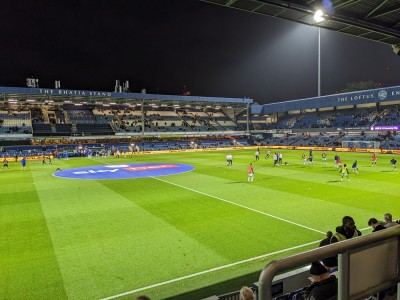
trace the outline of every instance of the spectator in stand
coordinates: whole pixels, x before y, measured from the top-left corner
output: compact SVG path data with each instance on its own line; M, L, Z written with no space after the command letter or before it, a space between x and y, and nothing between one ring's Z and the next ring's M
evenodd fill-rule
M328 274L332 276L338 277L338 262L337 257L333 256L335 257L331 257L323 259L322 260L323 265L325 266L328 271Z
M326 268L319 262L313 262L310 269L310 272L312 284L308 287L306 289L304 293L304 299L309 300L330 300L337 299L337 292L338 284L337 280L335 276L330 276Z
M145 295L141 295L143 296L139 296L135 299L138 300L151 300L150 297L149 297Z
M321 241L319 245L319 247L325 246L330 244L331 243L330 241L333 235L334 234L330 231L329 230L326 234L326 238Z
M245 286L240 289L239 300L254 300L255 298L254 292L249 288L250 287Z
M393 216L389 213L386 213L384 216L385 221L386 223L384 227L386 228L390 228L391 227L400 225L399 223L393 222L392 217Z
M368 225L372 227L373 229L372 233L373 232L379 231L385 229L385 227L380 224L377 220L376 218L370 218L368 222Z
M336 233L332 236L331 241L331 243L334 243L348 239L349 239L363 235L360 231L356 229L355 222L353 218L349 216L345 216L342 220L342 226L340 226L336 227Z

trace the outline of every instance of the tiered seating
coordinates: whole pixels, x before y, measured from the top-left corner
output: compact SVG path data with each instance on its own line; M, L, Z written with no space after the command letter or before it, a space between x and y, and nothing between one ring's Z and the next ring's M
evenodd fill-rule
M44 116L41 108L32 108L31 111L31 117L32 123L44 123Z
M219 109L207 109L206 112L211 120L217 124L218 126L218 130L237 130L238 126L237 125L234 121L224 114L224 112Z
M63 124L67 123L66 120L64 113L64 111L60 109L55 109L55 113L57 124Z
M304 112L296 114L289 114L279 118L274 127L281 129L296 129L319 128L332 128L365 127L371 126L376 118L378 113L376 108L369 108L357 109L351 108L351 109L314 112Z
M51 124L39 123L33 123L32 128L33 126L33 131L34 135L44 136L53 134L52 133L52 129Z
M72 132L72 124L57 124L55 125L56 129L56 132L61 135L70 135Z
M113 110L109 109L98 108L94 108L93 110L93 114L97 123L104 124L106 124L114 121L118 118L117 117L114 113Z
M265 120L265 116L252 116L251 121L253 130L265 130L269 129L268 126L268 125ZM247 125L245 124L244 124L245 126Z
M72 124L76 124L76 134L81 135L106 135L115 134L110 124L106 123L98 123L95 116L92 111L92 107L85 107L77 109L76 107L69 106L65 108L67 111Z
M376 122L377 121L374 125L379 126L384 126L399 125L400 123L400 106L398 105L394 105L396 106L383 107L382 113L376 118Z
M29 111L10 111L0 110L0 134L32 134L32 125L30 113Z
M76 132L77 134L88 135L107 135L114 134L114 132L110 124L82 124L78 123L77 125L76 123Z
M72 124L95 124L96 120L91 108L78 109L68 107L70 108L66 108L67 111Z
M146 109L146 117L145 121L146 123L146 127L148 131L155 131L172 132L182 130L184 125L182 120L173 107L151 107Z
M400 136L396 135L397 136L394 136L390 139L386 139L382 141L381 142L381 146L386 149L400 149Z

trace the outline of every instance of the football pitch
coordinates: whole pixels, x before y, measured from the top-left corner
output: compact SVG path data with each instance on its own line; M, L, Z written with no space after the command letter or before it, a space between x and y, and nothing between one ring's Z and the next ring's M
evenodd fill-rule
M261 270L271 260L315 248L328 230L334 231L346 214L352 216L364 234L371 232L367 225L368 218L383 219L384 213L391 212L396 220L400 215L399 171L394 171L390 163L392 155L378 154L377 167L371 167L371 153L337 153L349 168L351 181L340 180L341 175L334 165L334 152L327 152L327 166L322 166L321 152L314 150L315 166L304 165L301 156L309 151L283 150L283 161L288 164L274 168L272 158L264 159L266 152L263 148L259 161L255 161L254 150L232 150L233 166L226 166L225 156L230 150L140 155L132 157L84 158L71 158L67 160L54 160L52 165L42 165L42 161L28 161L27 170L21 171L19 162L10 161L10 168L0 172L0 299L132 299L143 293L154 299L196 299L235 290L258 279ZM186 164L194 167L193 171L167 176L114 180L85 180L58 178L53 175L58 167L62 170L84 167L131 164L135 163L157 163ZM254 182L247 182L247 166L252 162L254 166ZM358 159L359 174L352 174L351 164Z

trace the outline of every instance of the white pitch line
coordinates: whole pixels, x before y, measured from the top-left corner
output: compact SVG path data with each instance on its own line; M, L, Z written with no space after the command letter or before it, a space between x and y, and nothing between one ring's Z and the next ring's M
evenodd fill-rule
M320 240L308 243L281 250L274 252L251 258L237 262L214 268L191 274L181 277L147 286L115 295L99 299L102 300L109 300L114 299L146 290L157 287L180 281L216 271L228 268L256 260L265 258L273 255L282 253L315 244L320 242ZM320 233L325 234L325 232L320 231L297 223L263 212L257 210L228 200L199 191L177 184L155 177L150 177L152 178L185 189L228 203L265 215L294 225L314 231ZM103 164L109 164L96 159L91 159L100 162ZM369 228L364 228L360 230L363 231Z
M326 233L316 229L287 220L267 213L236 203L219 197L215 196L199 191L190 188L177 184L155 177L150 177L152 178L169 184L177 186L184 189L190 190L190 191L204 195L208 197L216 199L230 204L235 205L248 210L274 218L303 228L323 234L327 234Z
M319 233L325 234L324 232L293 222L262 212L233 202L214 196L186 187L173 183L167 181L156 177L151 177L151 178L159 180L169 184L175 185L182 188L198 193L229 203L244 208L269 216L273 218L293 224L301 227L315 231ZM96 159L91 158L92 160L97 161L103 164L110 164ZM365 231L371 228L369 227L365 227L367 228L358 229L361 231Z
M228 268L242 264L256 260L262 259L271 256L285 252L308 246L315 244L320 242L320 240L308 243L281 250L255 257L244 260L229 264L206 270L181 277L166 281L154 284L126 292L100 299L103 300L108 300L117 298L128 295L146 290L157 287L187 279L205 274L224 269Z
M189 190L193 192L197 193L228 203L235 205L248 210L274 218L303 228L316 232L323 234L327 234L326 233L310 227L293 222L273 215L245 206L228 200L199 191L180 185L155 177L149 177L166 183L177 186L181 188ZM95 159L91 159L100 162L104 164L108 164L108 163Z

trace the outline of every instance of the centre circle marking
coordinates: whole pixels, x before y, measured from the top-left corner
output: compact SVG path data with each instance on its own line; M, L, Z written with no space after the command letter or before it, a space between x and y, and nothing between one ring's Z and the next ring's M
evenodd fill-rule
M141 178L162 176L171 175L192 171L194 166L185 164L163 163L137 163L133 164L127 164L107 165L83 167L57 171L53 174L55 177L72 179L93 180L104 180L127 179Z

